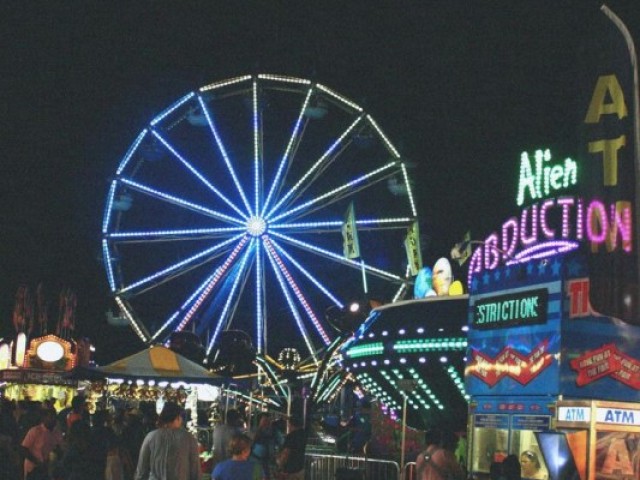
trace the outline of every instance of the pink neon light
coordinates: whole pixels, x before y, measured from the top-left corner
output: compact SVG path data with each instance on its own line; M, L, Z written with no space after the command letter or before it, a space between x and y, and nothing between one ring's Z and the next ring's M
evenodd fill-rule
M584 239L584 204L582 199L578 199L576 207L577 212L576 215L576 240L580 240Z
M482 267L483 251L482 247L478 247L473 253L469 261L469 264L467 280L467 285L470 285L471 279L473 275L482 271Z
M575 203L573 198L567 197L557 199L557 204L562 207L562 231L561 236L565 239L569 237L570 231L569 221L570 209Z
M265 237L263 238L263 242L266 246L269 252L273 257L275 259L278 266L284 275L287 281L309 317L327 346L331 341L321 325L301 291L286 267L274 249L269 239Z
M521 263L524 263L531 260L545 258L561 253L565 253L577 249L579 245L578 242L566 241L563 240L559 241L553 241L541 243L528 248L522 251L512 259L506 262L509 265Z
M602 243L606 239L608 224L606 210L602 202L596 200L592 201L587 210L587 234L590 241L596 243ZM599 228L601 228L599 232L595 231Z
M547 210L555 204L554 200L545 200L542 204L540 211L540 224L541 228L547 240L553 239L555 236L555 230L550 228L547 224Z
M537 205L533 205L530 209L523 209L521 214L520 229L520 235L521 241L523 245L528 246L537 242L538 238L538 209ZM530 234L528 236L526 230L528 217L532 217L531 218Z
M515 251L517 245L518 239L518 223L516 218L510 218L503 224L502 229L502 249L505 253L505 257L512 257Z
M498 265L500 261L500 254L497 248L498 238L496 234L492 234L485 240L484 245L484 264L485 268L490 270L495 269Z
M468 274L468 281L483 271L497 268L501 260L507 264L524 262L531 259L544 257L565 252L573 249L575 245L587 238L594 246L605 243L608 252L620 247L625 252L633 251L633 212L631 203L620 201L606 204L598 200L593 200L589 203L578 197L562 197L554 200L547 199L522 210L520 217L511 217L502 224L500 233L494 232L485 239L483 246L475 250L470 260ZM559 213L562 217L561 228L552 228L548 221ZM541 243L537 240L543 239L547 240Z
M611 230L612 240L612 246L614 249L617 245L617 233L620 232L622 240L622 248L627 252L632 251L632 230L631 209L628 202L619 202L611 205L611 216L614 220L614 224Z
M195 313L233 262L236 257L248 240L248 236L244 236L227 258L221 267L216 272L212 280L203 291L176 328L175 331L178 332L182 331Z

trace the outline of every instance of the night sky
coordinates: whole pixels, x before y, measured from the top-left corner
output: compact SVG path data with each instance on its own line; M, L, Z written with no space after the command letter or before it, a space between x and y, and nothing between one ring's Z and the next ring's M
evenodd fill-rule
M78 328L98 343L100 360L107 361L140 347L131 332L106 327L105 310L113 308L100 258L100 227L108 184L128 146L150 119L183 94L214 81L248 73L278 73L317 80L359 103L370 112L413 168L426 265L445 255L468 229L474 238L484 238L515 210L514 196L520 152L549 147L564 155L574 154L576 123L583 113L575 111L574 97L579 53L594 16L600 16L599 3L582 0L559 2L463 1L405 1L292 2L273 1L166 2L162 1L110 2L4 2L0 7L0 93L2 176L0 190L0 334L12 334L11 314L18 285L44 285L54 306L61 288L69 287L78 295ZM640 37L640 5L634 0L607 3L627 25L637 41ZM52 323L58 316L52 308Z

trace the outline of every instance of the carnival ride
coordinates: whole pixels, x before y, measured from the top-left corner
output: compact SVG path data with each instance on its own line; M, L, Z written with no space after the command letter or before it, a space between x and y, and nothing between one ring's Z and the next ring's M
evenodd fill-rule
M107 196L102 227L102 249L107 280L115 301L141 340L147 344L166 342L173 332L192 331L201 338L209 359L223 332L232 329L251 332L257 355L274 356L283 348L294 346L306 351L313 364L321 364L318 352L332 348L335 336L322 314L331 306L343 309L350 298L366 295L390 302L401 298L407 286L403 240L417 214L407 170L403 158L370 114L356 103L324 85L305 79L267 74L241 76L209 84L182 97L152 119L137 136L116 169ZM344 256L344 222L352 221L360 237L357 251Z
M450 428L464 429L469 399L464 383L465 358L467 353L468 309L468 294L438 296L402 301L376 308L355 333L353 337L342 346L343 366L350 374L354 375L369 394L375 397L393 414L400 415L404 411L407 424L422 429L435 425L445 425Z

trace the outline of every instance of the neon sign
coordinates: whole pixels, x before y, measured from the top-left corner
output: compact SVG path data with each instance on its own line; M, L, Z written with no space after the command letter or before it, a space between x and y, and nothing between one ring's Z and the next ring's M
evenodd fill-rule
M583 239L590 242L593 253L604 247L608 253L618 249L628 252L632 251L632 210L631 203L627 201L619 201L607 204L597 199L586 201L578 196L544 200L522 210L519 217L512 217L503 223L500 232L494 232L485 239L482 246L474 251L470 260L469 275L477 274L485 270L493 270L502 262L509 264L520 263L536 258L541 258L575 249Z
M520 176L516 201L518 206L522 206L524 202L526 193L534 200L547 197L550 193L576 185L578 167L576 162L570 158L566 158L563 164L547 165L545 164L551 160L551 154L548 148L547 150L537 150L534 155L534 160L533 164L527 152L523 152L521 156L520 171Z
M548 294L547 289L537 289L514 294L495 296L477 301L474 306L473 323L474 328L483 329L503 328L516 325L544 323L546 321Z

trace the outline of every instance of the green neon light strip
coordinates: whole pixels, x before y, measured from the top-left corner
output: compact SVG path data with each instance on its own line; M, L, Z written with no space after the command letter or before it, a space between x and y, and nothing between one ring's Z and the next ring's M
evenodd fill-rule
M422 379L414 368L410 368L409 371L413 378L417 379L418 386L428 397L431 401L439 410L443 410L444 407L441 401L435 395L427 383Z
M322 394L318 400L318 404L319 403L327 399L331 394L337 386L341 380L341 378L340 377L336 377L331 383L330 385L325 388Z
M466 392L464 385L464 381L452 365L447 368L447 372L462 395L464 399L468 402L470 397Z
M379 355L383 353L384 347L382 342L373 342L365 344L358 345L348 349L346 352L346 356L353 358L375 355Z
M402 340L397 342L393 345L393 349L399 353L412 353L451 350L465 350L467 346L467 340L461 337L459 338L445 338L423 339Z
M398 410L400 409L400 405L376 382L367 374L363 374L358 376L359 377L366 389L372 393L390 408Z
M407 398L407 402L412 405L414 409L418 409L422 408L427 409L431 409L431 405L427 401L420 393L418 389L414 388ZM400 370L396 369L391 370L397 378L401 380L405 378L400 374ZM412 373L411 376L416 382L416 386L418 385L418 381L419 377L416 373ZM416 370L410 369L410 373ZM415 400L411 397L415 397Z

